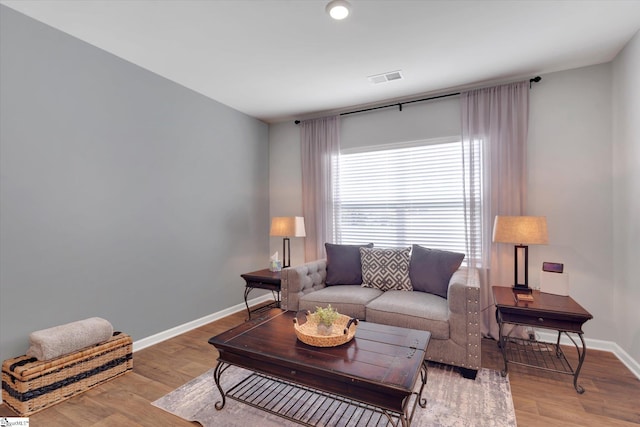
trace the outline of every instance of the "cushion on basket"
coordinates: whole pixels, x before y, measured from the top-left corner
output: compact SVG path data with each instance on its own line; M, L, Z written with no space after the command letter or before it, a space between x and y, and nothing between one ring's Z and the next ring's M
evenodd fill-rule
M113 334L113 327L109 321L98 317L93 317L86 319L69 323L38 331L32 332L29 336L30 346L26 353L27 356L34 357L39 360L47 360L56 358L73 352L83 348L109 340Z
M395 248L391 249L371 248L360 248L360 252L362 265L362 274L363 286L376 288L385 291L396 289L397 290L412 291L409 273L410 248Z

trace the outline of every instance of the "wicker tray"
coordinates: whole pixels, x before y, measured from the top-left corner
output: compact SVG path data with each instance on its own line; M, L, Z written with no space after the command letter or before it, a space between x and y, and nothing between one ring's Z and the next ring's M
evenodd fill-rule
M329 335L320 335L317 330L318 323L313 316L307 314L307 322L301 325L295 317L294 320L294 329L298 339L308 345L319 347L335 347L349 342L355 335L358 323L357 319L349 317L345 315L340 315L333 325L333 333Z

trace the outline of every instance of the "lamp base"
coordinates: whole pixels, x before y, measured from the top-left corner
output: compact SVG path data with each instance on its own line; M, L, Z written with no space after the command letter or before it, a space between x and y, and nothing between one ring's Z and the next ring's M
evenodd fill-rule
M283 240L283 253L282 268L286 268L290 267L290 240L288 237L284 237Z
M533 290L526 285L524 285L517 284L513 286L513 290L514 294L531 294Z

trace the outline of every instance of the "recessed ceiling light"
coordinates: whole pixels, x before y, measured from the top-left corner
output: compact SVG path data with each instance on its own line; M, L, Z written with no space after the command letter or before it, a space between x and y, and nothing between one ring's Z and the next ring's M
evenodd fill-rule
M349 15L350 11L350 3L345 0L332 0L326 5L326 10L332 18L336 20L340 20L344 19Z

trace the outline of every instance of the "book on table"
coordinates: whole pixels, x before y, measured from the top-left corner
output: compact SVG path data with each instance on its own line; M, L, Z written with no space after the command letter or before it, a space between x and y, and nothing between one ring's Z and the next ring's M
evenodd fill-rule
M520 301L527 302L533 302L534 300L532 293L528 292L522 292L514 289L514 293L515 301L518 302L522 302Z

